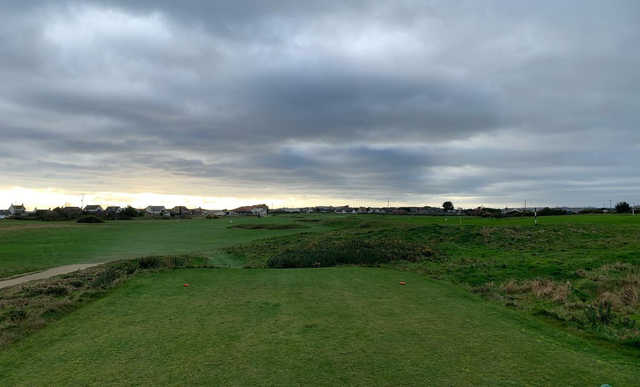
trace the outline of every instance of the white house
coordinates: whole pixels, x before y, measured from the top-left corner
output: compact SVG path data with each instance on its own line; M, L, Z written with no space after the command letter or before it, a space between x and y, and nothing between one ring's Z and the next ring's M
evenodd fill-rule
M154 216L162 216L166 214L171 214L166 209L164 206L149 206L145 208L145 212L147 215Z
M26 211L26 210L23 204L19 205L15 205L13 204L9 207L8 211L10 216L17 216L24 215Z
M122 210L122 208L118 206L108 206L105 210L106 213L109 214L116 214L121 212Z
M84 207L84 212L90 214L98 214L103 212L103 207L102 209L101 205L88 205Z

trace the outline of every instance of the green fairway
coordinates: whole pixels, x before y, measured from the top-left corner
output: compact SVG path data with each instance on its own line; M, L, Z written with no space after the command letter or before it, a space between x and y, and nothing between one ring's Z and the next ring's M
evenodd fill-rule
M342 385L595 385L631 386L637 383L640 367L638 360L593 345L501 307L487 303L453 286L414 274L382 269L360 268L328 268L280 270L193 269L142 275L130 281L109 295L52 324L0 353L0 371L4 385L202 384L213 385Z
M357 226L362 223L385 227L437 224L456 227L461 225L486 226L532 226L533 218L509 218L505 219L415 216L340 215L327 214L307 216L273 216L265 218L239 217L214 219L152 220L112 221L101 224L80 224L73 222L16 221L6 220L0 221L0 278L66 264L98 262L149 255L190 254L208 257L218 265L235 266L242 263L220 250L223 248L257 239L313 231L328 231L336 227ZM612 215L584 215L580 216L556 216L539 218L539 225L596 225L620 228L620 232L628 232L628 227L640 228L640 217ZM297 225L301 228L285 229L258 229L228 228L234 225Z
M101 224L79 224L74 222L0 221L0 278L56 266L77 263L101 262L150 255L189 254L209 257L217 264L234 266L239 263L221 252L219 248L260 238L310 231L330 230L327 226L317 223L295 222L292 218L278 217L261 218L249 217L235 217L216 219L153 220L112 221ZM296 224L301 228L287 229L228 229L229 226L248 224L256 225L264 224L287 225Z

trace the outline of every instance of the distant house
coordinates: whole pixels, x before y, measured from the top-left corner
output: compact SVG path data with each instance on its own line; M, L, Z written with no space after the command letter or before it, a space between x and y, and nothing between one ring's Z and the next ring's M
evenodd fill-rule
M82 215L82 209L78 207L72 206L68 206L70 207L65 207L61 209L61 212L65 214L68 217L78 217Z
M35 209L34 212L35 216L40 219L49 217L52 213L53 212L49 209Z
M23 204L19 205L15 205L13 204L9 207L8 212L10 216L20 216L25 214L26 212L26 210Z
M122 210L122 208L118 206L109 206L105 209L105 213L112 215L120 213Z
M264 204L258 204L260 205L245 206L237 208L232 211L240 215L249 215L261 217L262 216L266 216L268 213L268 207Z
M145 208L145 213L150 216L162 216L170 214L166 209L164 206L149 206Z
M7 217L8 215L9 217L9 211L7 210L0 210L0 219L3 219Z
M350 208L347 204L347 206L338 207L335 209L335 213L346 214L353 214L357 213L357 210L354 208Z
M103 212L103 208L99 205L88 205L84 207L84 212L88 214L99 214Z
M202 216L205 214L205 210L199 207L200 208L196 208L188 210L189 211L191 215L196 216Z
M176 206L170 210L171 215L174 216L182 216L191 215L192 212L187 207L183 206Z

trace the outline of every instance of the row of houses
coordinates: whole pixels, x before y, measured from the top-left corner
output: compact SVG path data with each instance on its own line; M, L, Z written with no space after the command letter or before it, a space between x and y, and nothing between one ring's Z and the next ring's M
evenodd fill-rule
M143 215L153 217L190 216L199 216L214 215L223 216L242 215L265 216L268 214L269 210L265 204L241 207L231 210L207 210L200 208L196 208L190 209L184 206L176 206L172 208L167 208L164 206L148 206L143 209L139 209L135 210L138 215ZM100 205L88 205L83 208L72 206L68 206L56 209L55 211L61 212L69 217L82 216L82 215L111 216L120 214L126 209L118 206L103 207ZM52 212L52 209L27 211L24 204L16 205L12 204L8 210L0 210L0 219L8 217L18 217L42 215L46 212Z
M280 208L270 211L273 213L325 213L348 214L382 214L405 215L437 215L454 214L462 210L456 210L446 211L442 208L426 206L422 207L351 207L348 205L343 206L323 206L296 208Z

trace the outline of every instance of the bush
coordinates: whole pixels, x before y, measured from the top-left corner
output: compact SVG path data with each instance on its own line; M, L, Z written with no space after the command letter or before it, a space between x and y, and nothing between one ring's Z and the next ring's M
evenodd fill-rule
M538 216L547 216L562 215L566 215L569 213L563 209L546 207L541 210L536 212Z
M27 315L26 311L18 309L14 310L12 310L8 312L8 316L10 320L15 322L17 321L21 321L25 319L26 319Z
M317 241L309 246L286 250L268 259L267 266L277 268L290 268L332 266L344 264L367 265L375 265L399 260L416 261L432 257L433 253L429 248L400 240L366 240L354 238L353 239L330 241Z
M142 257L137 260L138 264L138 266L142 269L147 269L160 267L162 264L162 259L159 257Z
M612 310L612 306L610 302L603 302L594 306L590 306L585 309L585 316L588 321L595 327L599 325L607 325L612 322L615 316Z
M100 287L105 288L112 284L119 276L119 274L116 268L112 266L110 266L103 271L99 273L91 284L91 286L95 288Z
M95 216L86 216L77 220L77 223L103 223L105 222L101 219Z
M627 213L631 212L631 208L629 204L628 203L623 201L616 204L615 209L617 213Z

